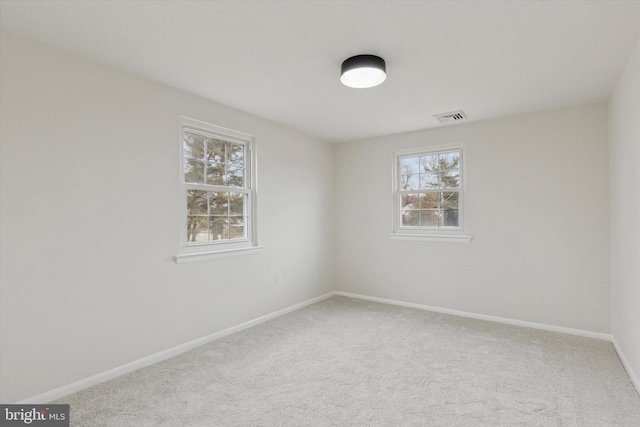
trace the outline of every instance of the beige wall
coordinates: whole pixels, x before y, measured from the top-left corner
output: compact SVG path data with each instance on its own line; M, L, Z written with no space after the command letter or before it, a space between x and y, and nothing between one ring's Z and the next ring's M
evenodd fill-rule
M16 402L292 305L333 290L331 246L332 232L333 146L287 128L205 100L5 33L1 36L1 287L1 402ZM263 254L178 265L171 261L179 246L180 207L179 167L180 163L179 122L180 114L256 136L258 157L259 236ZM275 285L275 271L284 272L285 283Z
M608 200L606 104L590 105L446 127L343 144L336 147L337 214L336 219L336 287L343 291L481 314L602 333L609 333ZM419 242L390 240L387 235L391 229L391 182L392 152L396 150L460 142L466 143L465 233L473 235L472 243Z
M612 333L638 389L640 390L640 194L640 40L619 78L609 103L610 183L611 251L611 323Z

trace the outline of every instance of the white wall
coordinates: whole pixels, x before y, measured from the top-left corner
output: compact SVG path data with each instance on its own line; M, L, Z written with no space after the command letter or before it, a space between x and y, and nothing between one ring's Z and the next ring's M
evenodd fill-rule
M640 40L619 78L609 103L610 189L611 248L610 252L611 280L611 323L612 333L636 383L636 387L640 388L640 199Z
M207 100L2 32L0 83L0 198L0 285L0 402L19 401L328 292L333 289L477 313L604 333L608 333L611 307L612 332L636 373L640 371L640 268L639 127L638 47L619 81L609 106L610 131L607 136L607 105L603 103L447 127L332 146L282 126ZM178 118L180 114L257 136L261 255L176 265L172 260L179 242L179 163ZM391 228L391 156L392 150L466 142L466 231L475 238L470 244L392 241L386 237ZM611 145L611 207L609 212L608 137ZM275 286L275 271L285 272L285 284ZM611 273L609 269L609 214L611 218ZM612 281L610 306L608 280Z
M336 286L343 291L475 313L602 333L609 333L608 196L607 112L605 103L590 105L446 127L337 145L336 157ZM393 150L455 143L466 142L465 231L474 237L471 243L392 241L387 236L391 229L391 171Z
M1 379L0 402L19 401L263 315L333 290L332 261L333 146L289 129L207 100L70 55L4 32L1 38L1 291ZM178 265L172 261L179 244L179 118L180 114L257 136L258 156L259 233L263 254ZM275 271L284 271L285 284L275 285Z

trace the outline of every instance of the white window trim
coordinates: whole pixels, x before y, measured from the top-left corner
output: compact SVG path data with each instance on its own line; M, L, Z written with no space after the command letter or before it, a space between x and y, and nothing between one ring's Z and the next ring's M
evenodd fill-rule
M464 196L466 177L466 163L464 155L464 143L457 143L455 144L432 146L394 151L392 161L392 232L387 235L392 240L425 241L434 242L447 242L468 243L472 240L472 236L464 233L464 218L465 214L464 201ZM459 227L446 229L411 227L400 227L400 208L399 173L399 162L401 157L424 154L434 154L455 150L460 151L461 162L460 175L460 180L462 184L459 191Z
M179 158L180 164L180 244L179 251L175 258L175 263L183 263L201 261L260 253L262 249L258 244L257 221L257 177L255 137L247 134L185 117L180 117L180 154ZM247 238L223 242L211 242L191 243L187 242L187 190L194 185L184 183L184 156L182 143L184 129L190 129L215 135L225 140L238 142L246 145L247 149L249 167L245 167L246 178L249 189L238 189L249 194L247 211L249 218L246 224L247 230Z
M175 257L175 262L179 264L193 262L204 261L237 256L258 254L262 252L263 246L253 246L253 247L234 249L229 249L207 252L192 253L177 255Z

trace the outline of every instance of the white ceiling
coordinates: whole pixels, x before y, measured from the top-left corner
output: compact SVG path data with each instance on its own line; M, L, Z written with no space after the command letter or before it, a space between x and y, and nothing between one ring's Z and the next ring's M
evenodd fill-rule
M26 1L0 0L0 24L2 28L202 96L306 132L328 141L337 142L441 126L431 115L461 109L465 111L471 121L605 100L640 35L640 1L374 1L61 1ZM386 59L388 78L384 84L371 89L350 89L338 82L341 61L357 54L376 54Z

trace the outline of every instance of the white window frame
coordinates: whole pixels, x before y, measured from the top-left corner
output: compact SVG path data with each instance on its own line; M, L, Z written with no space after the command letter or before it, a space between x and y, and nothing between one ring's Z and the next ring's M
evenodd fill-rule
M392 172L393 176L392 199L392 231L389 235L390 239L399 240L451 242L469 243L473 237L464 233L464 195L466 175L464 153L464 143L457 143L448 145L430 146L405 150L394 151ZM460 185L455 190L459 195L458 227L436 227L402 226L401 197L404 192L400 189L401 181L401 173L400 162L402 158L445 153L459 150L460 156ZM453 190L449 188L437 189L445 192Z
M262 247L258 246L257 229L257 204L256 153L254 136L181 116L180 121L180 223L180 247L179 254L175 256L175 263L202 261L233 256L256 254L261 252ZM245 149L244 162L245 188L234 188L237 192L246 194L245 213L249 219L245 222L246 236L242 239L200 242L189 242L187 234L187 194L188 190L221 191L229 191L227 187L202 184L185 183L184 174L184 131L203 134L218 139L244 145Z

